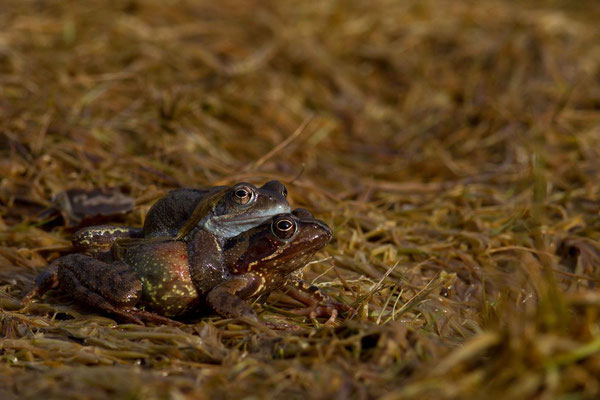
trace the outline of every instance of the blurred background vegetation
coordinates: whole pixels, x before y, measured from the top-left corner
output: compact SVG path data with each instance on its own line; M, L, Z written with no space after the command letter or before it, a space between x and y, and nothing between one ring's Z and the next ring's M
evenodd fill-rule
M0 335L0 398L25 398L403 398L596 398L600 396L600 175L600 4L596 1L484 1L407 0L271 1L0 0ZM139 226L152 202L171 188L278 179L288 185L292 205L307 207L334 227L335 239L306 273L333 296L359 308L358 314L331 327L289 316L285 296L273 296L261 310L264 317L286 318L304 329L298 332L269 332L218 318L191 321L185 328L119 325L54 293L21 311L18 302L43 266L69 249L70 230L58 224L42 224L39 214L52 203L52 196L71 188L118 188L135 199L135 207L120 221Z

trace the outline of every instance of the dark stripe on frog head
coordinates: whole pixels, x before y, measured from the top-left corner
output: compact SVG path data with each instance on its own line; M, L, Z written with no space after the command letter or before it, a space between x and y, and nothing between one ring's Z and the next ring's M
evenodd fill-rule
M290 209L286 199L287 191L284 185L277 181L270 181L259 188L247 182L241 182L229 187L220 187L197 205L191 216L180 229L174 239L179 240L185 237L200 225L210 222L210 227L205 228L221 237L231 237L260 224L272 216L281 213L288 213Z
M202 220L208 215L215 205L221 202L221 201L229 191L229 187L223 187L223 188L210 195L208 198L198 204L190 217L186 222L180 229L175 239L177 240L181 239L190 233L198 224Z

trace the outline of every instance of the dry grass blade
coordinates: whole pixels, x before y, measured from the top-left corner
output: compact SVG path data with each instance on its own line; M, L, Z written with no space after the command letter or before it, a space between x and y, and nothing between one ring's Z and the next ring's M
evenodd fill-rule
M276 154L282 151L286 147L300 136L305 130L310 122L315 118L311 115L306 117L299 127L289 136L284 140L277 145L270 151L256 161L250 166L244 169L254 170L258 169L266 162L270 159Z

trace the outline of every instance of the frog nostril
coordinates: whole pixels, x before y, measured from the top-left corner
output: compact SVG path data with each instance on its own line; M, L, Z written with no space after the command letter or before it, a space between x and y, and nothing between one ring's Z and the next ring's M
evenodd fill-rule
M327 224L322 221L318 220L318 221L315 225L316 228L322 230L326 236L331 237L333 236L333 233L331 229Z

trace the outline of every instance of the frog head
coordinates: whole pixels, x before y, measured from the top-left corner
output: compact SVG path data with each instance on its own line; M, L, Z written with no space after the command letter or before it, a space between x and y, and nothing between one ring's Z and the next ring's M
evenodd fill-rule
M305 266L310 257L317 251L325 247L332 237L332 232L325 222L314 218L307 210L299 209L291 213L277 215L260 225L241 233L237 236L226 241L223 250L226 263L233 274L255 273L268 279L278 276L287 275Z
M178 233L177 238L182 238L192 232L196 227L201 226L206 230L221 238L231 238L253 227L278 214L290 212L290 207L287 201L287 188L281 183L274 180L268 182L259 188L247 182L238 183L230 187L220 187L205 200L200 203L190 218Z

